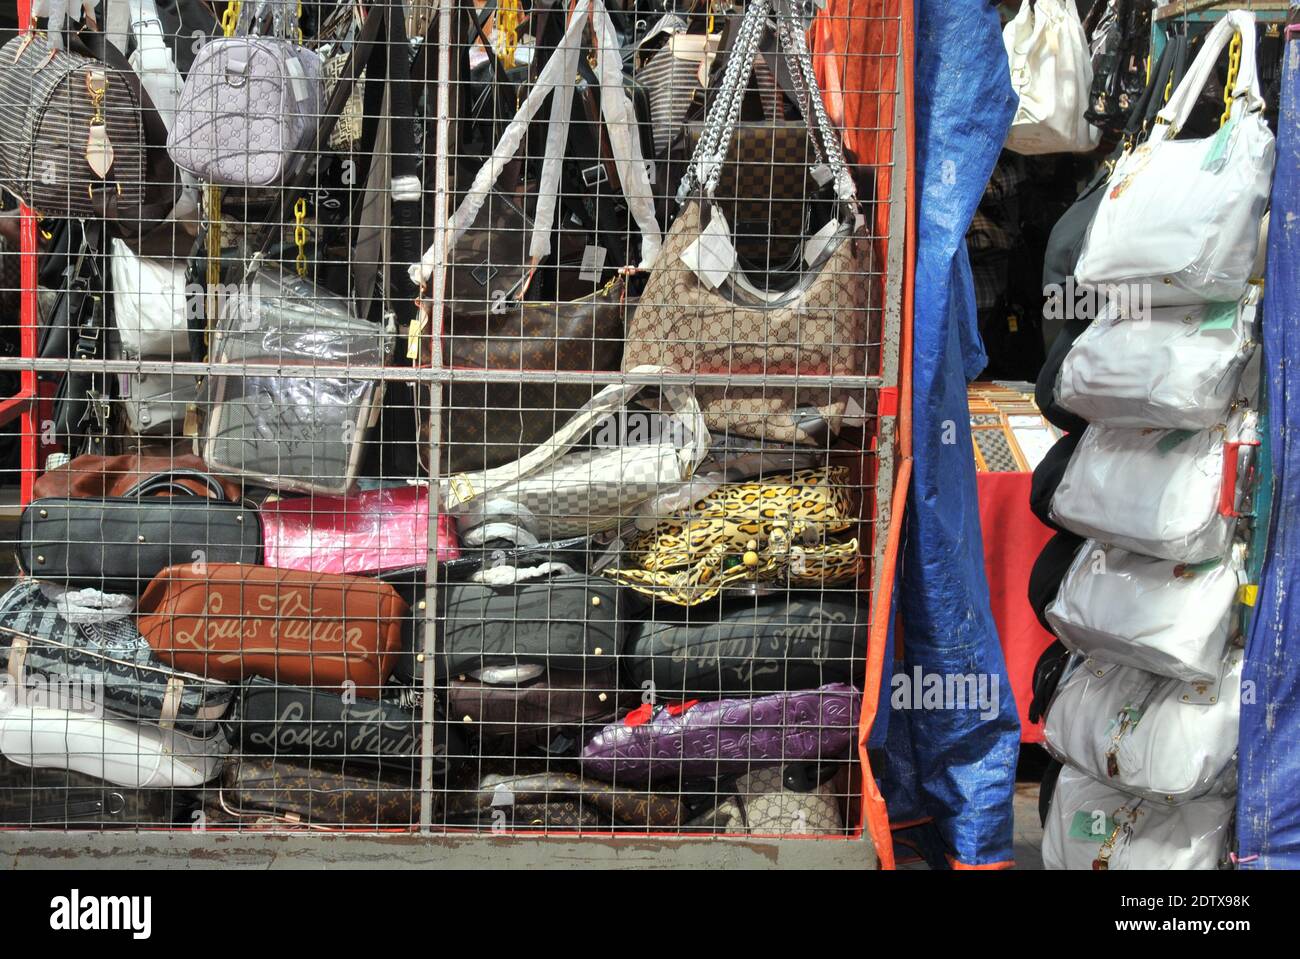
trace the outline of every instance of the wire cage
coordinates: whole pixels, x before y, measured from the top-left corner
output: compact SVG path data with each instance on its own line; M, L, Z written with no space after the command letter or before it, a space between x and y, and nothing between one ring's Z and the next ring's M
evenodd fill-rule
M574 841L594 860L633 836L642 855L717 856L798 836L850 840L804 846L806 861L870 865L871 775L863 765L884 654L879 599L889 593L905 237L904 12L897 0L568 0L321 1L108 0L81 22L33 21L25 3L0 52L5 350L0 359L14 561L0 603L0 842L169 857L216 840L257 855L268 834L348 836L354 855L483 856L502 864Z

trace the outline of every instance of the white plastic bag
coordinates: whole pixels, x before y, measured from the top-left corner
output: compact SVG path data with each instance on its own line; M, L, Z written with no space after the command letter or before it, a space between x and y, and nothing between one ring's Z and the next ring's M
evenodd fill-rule
M1133 429L1089 425L1069 462L1052 499L1051 516L1057 524L1077 534L1147 556L1188 563L1200 563L1226 556L1234 533L1242 492L1240 477L1250 472L1245 465L1248 449L1256 443L1257 416L1251 410L1233 412L1227 424L1200 431Z
M1057 758L1087 773L1091 778L1124 792L1172 805L1210 794L1231 794L1236 786L1235 760L1241 700L1242 650L1234 647L1225 654L1215 681L1208 683L1183 683L1130 667L1076 658L1055 693L1044 723L1044 744Z
M1075 272L1079 284L1148 284L1155 305L1235 301L1244 294L1255 258L1261 219L1265 212L1275 158L1275 140L1263 116L1264 105L1256 71L1254 13L1234 10L1216 24L1186 75L1159 116L1147 141L1117 161L1084 242ZM1187 120L1204 87L1212 80L1218 58L1236 31L1241 33L1241 58L1233 93L1230 119L1215 135L1202 139L1173 139Z
M1218 868L1225 855L1234 805L1231 798L1209 797L1172 807L1125 795L1067 766L1060 772L1044 831L1042 851L1046 869L1091 870L1101 868L1120 870L1210 870Z
M1209 304L1156 308L1145 318L1124 316L1113 302L1075 341L1059 370L1056 393L1059 405L1091 423L1117 427L1153 427L1169 429L1207 429L1226 420L1230 406L1241 397L1242 375L1256 346L1253 336L1259 288L1251 287L1245 299L1235 304Z
M1012 86L1021 99L1005 145L1010 151L1028 155L1068 152L1089 152L1097 147L1101 133L1084 118L1093 74L1087 39L1073 0L1038 0L1037 4L1022 3L1016 17L1004 28L1004 41L1011 70Z
M1239 586L1245 581L1243 544L1235 544L1229 558L1195 566L1147 557L1090 541L1079 551L1045 615L1057 637L1073 651L1121 665L1127 665L1186 682L1207 682L1215 680L1231 631Z

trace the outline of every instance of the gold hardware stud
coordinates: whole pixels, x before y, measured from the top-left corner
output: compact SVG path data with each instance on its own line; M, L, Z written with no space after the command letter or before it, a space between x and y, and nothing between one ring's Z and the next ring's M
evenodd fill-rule
M607 701L607 694L602 692L598 697L598 701L603 702Z
M758 554L754 551L750 550L745 552L743 555L742 560L743 565L750 568L757 567L759 563L759 559Z
M45 508L38 511L41 518L48 518L48 512Z
M142 534L137 535L137 541L140 543L146 543L146 537Z
M462 721L465 723L473 723L473 718L468 714L464 716Z
M427 604L425 600L420 600L417 605L417 608L422 611L427 608Z
M601 604L601 598L598 596L591 596L591 605L594 607L599 607Z
M602 647L596 647L594 650L594 655L602 655L603 649Z
M38 555L36 558L36 562L39 564L44 564L46 557Z

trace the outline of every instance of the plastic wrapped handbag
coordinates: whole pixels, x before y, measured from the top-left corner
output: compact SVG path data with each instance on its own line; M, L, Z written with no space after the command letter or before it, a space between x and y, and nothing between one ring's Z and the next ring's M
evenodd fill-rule
M722 485L679 515L637 535L627 545L627 561L620 567L606 569L603 574L655 599L682 606L694 606L717 597L723 590L745 584L809 587L851 582L865 567L856 538L846 534L856 525L846 467L795 472L789 479Z
M1254 261L1261 217L1265 214L1275 158L1275 139L1266 122L1256 67L1255 14L1239 9L1228 14L1211 29L1198 56L1160 114L1147 141L1118 160L1087 235L1075 273L1081 284L1148 284L1154 305L1237 301L1245 292ZM1217 133L1203 139L1174 139L1188 120L1204 88L1214 80L1217 59L1231 41L1236 73L1223 123Z
M1117 304L1108 304L1102 315L1078 337L1060 367L1055 394L1060 406L1090 423L1123 428L1207 429L1225 421L1233 404L1243 395L1243 374L1255 350L1254 331L1259 289L1253 286L1240 302L1152 308L1149 318L1123 314Z
M1060 772L1045 825L1042 850L1045 867L1057 870L1212 870L1224 866L1235 803L1231 797L1209 796L1173 807L1120 792L1066 765Z
M384 328L353 316L349 304L306 279L287 273L257 271L224 304L212 338L211 357L219 369L209 380L210 411L198 449L213 472L243 476L274 489L339 495L349 492L359 472L366 433L379 416L382 386L374 380L313 374L313 367L379 367L388 361L392 339ZM287 367L301 367L302 376L281 372Z
M1008 150L1027 155L1093 151L1100 141L1100 131L1084 118L1093 77L1087 37L1073 0L1041 0L1021 5L1017 16L1005 27L1003 37L1011 69L1011 83L1020 101L1005 145Z
M1072 650L1112 663L1129 666L1187 682L1213 682L1218 676L1224 651L1233 632L1239 587L1246 582L1243 544L1235 544L1227 557L1201 564L1184 564L1144 556L1089 540L1077 554L1045 615L1054 633Z
M1254 477L1254 447L1258 446L1256 413L1249 410L1235 410L1225 424L1199 431L1112 428L1088 426L1051 501L1051 517L1061 528L1143 555L1186 563L1202 563L1225 556Z
M1230 794L1236 790L1236 756L1241 695L1242 650L1233 647L1224 654L1217 677L1211 682L1184 683L1135 668L1080 658L1059 684L1045 721L1043 740L1053 754L1110 787L1164 804L1178 804L1209 794Z

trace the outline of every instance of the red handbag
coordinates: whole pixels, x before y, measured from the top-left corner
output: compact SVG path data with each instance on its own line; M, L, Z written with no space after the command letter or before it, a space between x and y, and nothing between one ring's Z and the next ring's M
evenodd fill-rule
M236 564L187 564L168 567L153 579L139 601L139 631L164 664L212 679L236 682L248 676L260 676L282 684L362 692L377 689L389 674L401 647L401 622L410 609L390 585L374 579Z
M428 549L429 493L427 486L408 486L364 491L352 495L290 497L264 503L259 511L263 526L265 565L272 567L324 573L372 574L426 564ZM442 562L460 557L454 525L446 514L437 517L437 561Z

